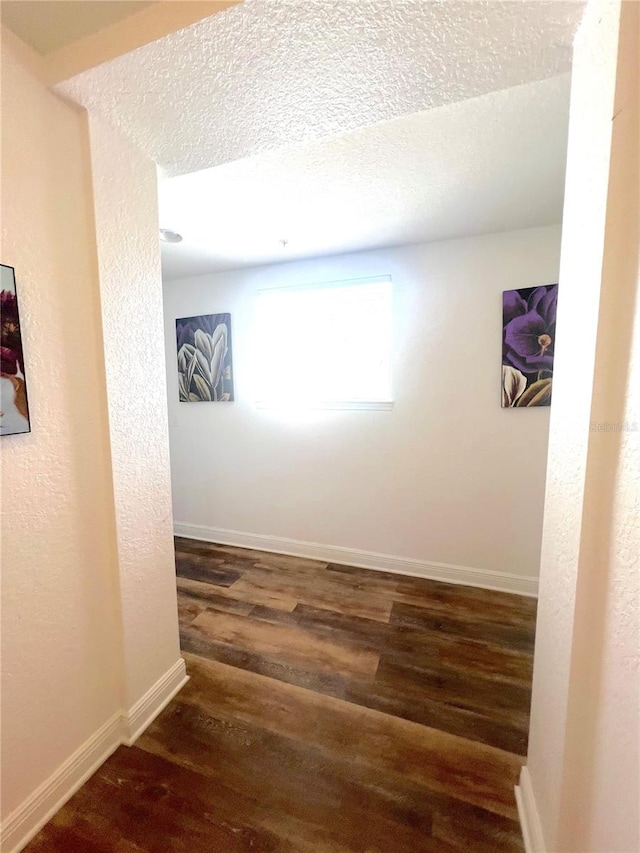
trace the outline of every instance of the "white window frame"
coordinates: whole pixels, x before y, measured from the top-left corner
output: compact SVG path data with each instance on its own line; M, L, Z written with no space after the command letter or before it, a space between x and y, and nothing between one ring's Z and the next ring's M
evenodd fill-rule
M270 288L262 288L257 291L257 297L265 293L289 293L338 289L363 285L384 283L388 284L388 314L387 345L388 349L387 368L388 373L387 382L388 399L372 400L332 400L306 399L302 401L261 398L259 389L256 389L255 405L262 409L311 409L334 410L391 411L394 405L393 398L393 294L392 279L390 275L380 275L359 278ZM254 359L259 358L259 352L255 348Z

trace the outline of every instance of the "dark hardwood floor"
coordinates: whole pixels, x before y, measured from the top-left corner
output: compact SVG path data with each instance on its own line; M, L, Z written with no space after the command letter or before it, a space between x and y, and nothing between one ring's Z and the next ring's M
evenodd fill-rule
M513 791L526 750L536 602L518 596L178 538L176 544L181 642L191 680L132 748L121 747L26 848L31 853L111 853L184 851L191 853L269 853L421 853L457 851L500 853L523 850Z

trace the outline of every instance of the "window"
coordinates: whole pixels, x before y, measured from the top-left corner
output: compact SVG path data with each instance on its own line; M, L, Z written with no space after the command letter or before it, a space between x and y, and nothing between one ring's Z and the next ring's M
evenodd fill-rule
M272 405L348 408L391 408L391 279L386 276L372 279L332 283L315 286L289 287L258 291L256 311L256 363L257 399L261 404Z

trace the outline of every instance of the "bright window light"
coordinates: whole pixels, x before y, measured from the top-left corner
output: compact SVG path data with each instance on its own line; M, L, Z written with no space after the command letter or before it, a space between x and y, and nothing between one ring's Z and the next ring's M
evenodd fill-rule
M288 287L258 291L257 295L255 353L258 403L268 405L299 406L321 406L345 408L389 407L391 402L391 344L392 288L390 277L324 284L316 286Z

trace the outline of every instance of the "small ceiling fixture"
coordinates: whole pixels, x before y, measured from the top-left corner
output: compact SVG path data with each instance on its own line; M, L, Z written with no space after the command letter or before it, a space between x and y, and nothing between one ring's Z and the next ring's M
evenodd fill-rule
M160 229L159 233L161 242L172 243L180 243L183 239L182 235L177 232L173 231L169 229Z

